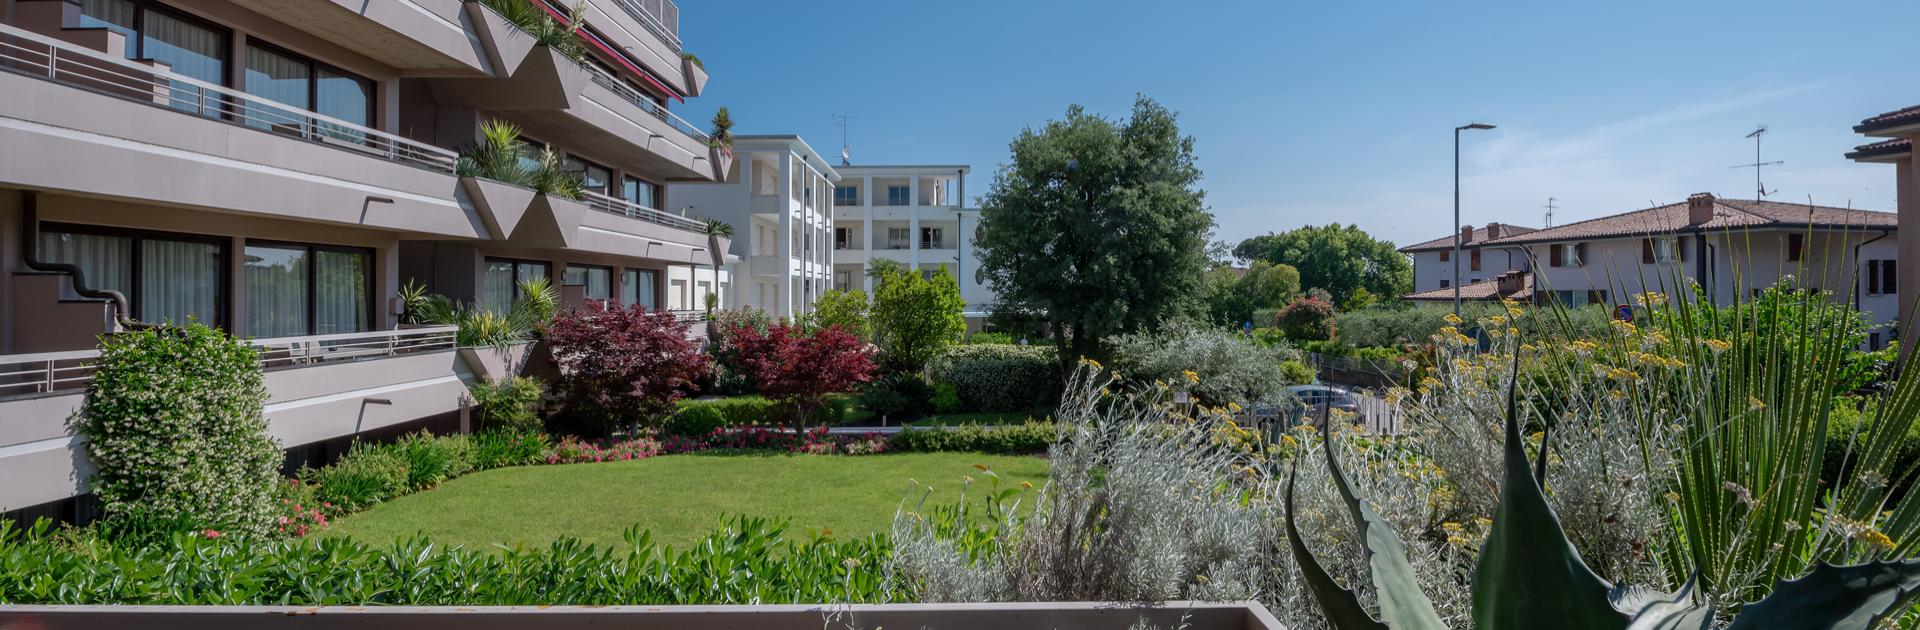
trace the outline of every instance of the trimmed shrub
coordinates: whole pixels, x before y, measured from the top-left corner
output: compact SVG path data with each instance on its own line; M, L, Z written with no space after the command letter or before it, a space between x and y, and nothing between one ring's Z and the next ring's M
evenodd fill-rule
M398 448L357 441L347 454L333 464L318 469L308 468L301 470L301 481L318 486L317 496L343 513L356 512L404 494L410 489L408 456Z
M675 410L675 403L708 372L708 359L696 343L688 339L689 323L678 321L671 312L638 306L619 306L596 300L556 317L546 332L554 363L562 376L556 386L564 406L552 427L562 433L609 435L618 430L632 431L644 426L659 426Z
M975 345L994 344L1001 344L1012 345L1017 342L1012 333L1006 332L993 332L983 331L971 334L967 339L967 343Z
M486 429L497 429L513 432L537 431L543 428L538 412L545 391L541 381L533 377L515 376L510 378L477 383L470 387L470 393L475 405L474 416L477 426Z
M724 415L712 405L683 405L680 409L668 422L665 430L667 434L694 438L706 436L727 425L727 421Z
M1289 338L1296 340L1326 340L1335 338L1336 328L1336 312L1331 302L1315 297L1304 297L1293 300L1274 317L1275 326Z
M683 400L678 404L681 412L693 407L703 407L710 408L718 412L722 418L724 426L735 427L776 425L783 423L778 403L756 395L748 395L714 399Z
M884 376L868 384L859 395L858 399L861 405L877 417L887 417L895 420L916 418L924 415L931 410L934 389L918 374L904 373Z
M985 344L956 346L948 349L929 364L927 372L932 383L951 385L957 392L960 411L1029 412L1050 409L1057 404L1062 387L1055 349L1050 346L1029 346Z
M262 409L266 395L255 347L195 321L182 326L130 331L106 337L83 406L72 422L75 430L87 439L87 451L97 470L90 484L103 505L103 525L127 536L196 530L259 535L268 534L277 515L274 494L282 455L269 433Z
M1035 422L1026 424L991 427L967 426L950 429L918 429L901 431L889 437L888 446L893 450L907 452L977 452L995 454L1025 454L1046 452L1056 438L1057 432L1055 424L1050 422Z
M1137 333L1112 338L1113 367L1125 378L1140 386L1151 386L1157 382L1189 390L1203 402L1218 406L1231 402L1245 405L1271 399L1292 382L1280 365L1285 361L1299 358L1294 351L1262 346L1236 333L1195 322L1169 322L1157 333Z
M934 393L930 403L935 413L953 413L959 411L960 403L957 390L951 383L940 383L933 386Z

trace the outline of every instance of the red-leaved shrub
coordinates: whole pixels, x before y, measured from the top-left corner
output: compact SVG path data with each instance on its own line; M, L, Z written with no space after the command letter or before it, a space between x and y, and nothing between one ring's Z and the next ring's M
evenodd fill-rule
M1332 303L1318 297L1304 297L1295 299L1276 314L1274 324L1288 338L1299 341L1314 340L1328 340L1334 338L1335 332L1336 311Z
M732 344L739 349L741 366L762 396L781 403L791 421L797 425L814 416L823 406L826 394L852 391L859 385L871 380L875 365L871 350L866 343L835 325L809 332L785 321L768 326L764 332L750 326L732 326L723 332Z
M558 429L564 432L605 435L620 427L631 430L644 426L656 426L675 410L675 402L695 387L694 382L708 372L708 359L688 336L690 323L680 322L669 311L591 301L579 308L558 315L548 327L546 337L560 377L555 386L563 406Z

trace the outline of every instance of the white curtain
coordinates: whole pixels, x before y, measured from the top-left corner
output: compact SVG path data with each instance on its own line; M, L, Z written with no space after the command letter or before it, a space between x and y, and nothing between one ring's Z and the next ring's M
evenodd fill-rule
M321 251L314 252L315 268L315 302L316 320L315 333L320 335L370 331L368 316L370 304L368 295L369 267L368 254L361 252Z
M308 266L310 262L305 249L250 245L245 248L244 295L247 315L246 334L258 338L308 335Z
M176 17L163 11L149 9L142 13L140 56L167 62L172 72L217 85L226 85L226 68L227 34ZM170 106L211 116L220 115L220 107L216 98L209 98L204 104L199 97L199 88L177 83L171 94Z
M221 248L215 244L152 239L141 241L141 295L138 310L142 320L180 324L193 320L210 326L219 323L221 283Z
M621 294L621 304L629 306L637 304L647 308L657 308L656 288L657 278L657 272L650 270L626 269L622 271Z
M513 262L489 260L485 264L482 292L481 307L486 310L504 314L510 310L515 290L515 275Z
M42 231L39 255L43 261L72 264L80 266L91 289L116 290L132 298L132 238ZM81 299L73 290L70 282L62 282L62 299Z
M244 88L247 93L285 104L290 107L249 106L246 122L250 126L297 134L304 133L308 120L294 110L306 110L311 104L310 82L311 69L307 62L258 47L249 47L247 51Z

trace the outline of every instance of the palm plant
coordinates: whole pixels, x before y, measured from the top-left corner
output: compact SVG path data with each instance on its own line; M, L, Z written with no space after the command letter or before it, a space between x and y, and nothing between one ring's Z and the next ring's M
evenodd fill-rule
M735 228L729 223L715 219L710 219L705 222L705 230L707 235L728 238L732 237L735 233Z
M584 198L581 175L566 169L559 155L549 147L542 150L537 159L537 166L530 175L530 186L537 191L552 196L576 200Z
M585 11L584 3L576 5L570 9L566 24L560 24L541 7L536 5L540 0L477 0L525 32L539 43L579 63L586 64L586 52L577 32Z
M503 120L491 119L481 125L482 141L462 151L456 169L460 176L481 177L505 183L524 186L530 184L532 174L525 164L526 144L520 140L521 129L516 125Z
M729 109L722 105L715 112L711 120L712 129L710 135L712 142L715 147L731 149L733 142L733 138L731 134L731 129L734 124L731 118Z

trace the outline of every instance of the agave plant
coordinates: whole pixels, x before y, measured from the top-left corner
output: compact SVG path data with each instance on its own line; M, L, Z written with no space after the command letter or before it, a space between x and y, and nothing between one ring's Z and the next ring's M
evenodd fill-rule
M537 157L537 165L530 176L530 186L538 192L552 196L576 200L584 198L581 175L567 169L558 154L549 147L542 150Z
M536 3L543 0L477 0L516 26L540 43L576 62L586 63L586 52L577 32L585 11L584 3L577 4L570 8L566 24L561 24Z
M707 219L705 223L706 234L710 236L725 237L732 237L735 233L735 228L730 223L716 219Z
M1609 584L1586 565L1567 538L1543 490L1552 427L1543 435L1537 460L1530 466L1522 440L1517 388L1510 386L1504 428L1504 477L1493 525L1472 574L1472 615L1476 629L1499 630L1556 627L1602 630L1716 628L1716 602L1696 596L1693 580L1672 594ZM1379 619L1368 613L1355 593L1339 585L1308 550L1298 530L1293 509L1297 461L1286 488L1286 526L1290 548L1328 625L1337 630L1396 628L1438 629L1446 627L1417 583L1407 558L1405 545L1391 527L1354 493L1331 447L1324 450L1333 481L1359 533L1378 602ZM1734 630L1766 627L1793 630L1866 630L1904 609L1920 591L1920 558L1840 566L1820 563L1804 576L1778 584L1767 598L1745 606L1727 627Z

